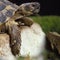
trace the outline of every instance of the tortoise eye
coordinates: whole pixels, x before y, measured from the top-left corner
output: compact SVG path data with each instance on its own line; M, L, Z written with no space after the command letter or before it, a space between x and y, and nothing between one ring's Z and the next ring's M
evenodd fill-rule
M34 3L32 6L33 7L35 7Z

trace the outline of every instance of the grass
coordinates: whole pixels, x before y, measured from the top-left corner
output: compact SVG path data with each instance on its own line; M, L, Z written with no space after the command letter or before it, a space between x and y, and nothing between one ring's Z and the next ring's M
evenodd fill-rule
M46 33L50 31L55 31L59 33L60 33L60 16L32 16L33 20L41 25L43 30L44 30L45 34Z
M32 19L39 24L40 24L40 25L46 34L47 33L50 31L55 31L59 33L60 33L60 16L31 16ZM20 60L24 60L24 58L20 57L22 58L17 59Z

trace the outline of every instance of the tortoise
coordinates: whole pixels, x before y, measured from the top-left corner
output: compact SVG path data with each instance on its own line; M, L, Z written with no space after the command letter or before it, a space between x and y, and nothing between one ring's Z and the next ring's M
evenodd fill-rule
M38 13L40 8L40 4L37 2L26 3L22 4L19 6L10 2L11 1L5 0L0 0L0 34L5 33L9 34L10 38L10 44L11 50L14 56L19 55L21 43L20 29L19 27L22 26L31 26L33 24L33 20L32 19L27 16L29 16L33 14L37 14Z

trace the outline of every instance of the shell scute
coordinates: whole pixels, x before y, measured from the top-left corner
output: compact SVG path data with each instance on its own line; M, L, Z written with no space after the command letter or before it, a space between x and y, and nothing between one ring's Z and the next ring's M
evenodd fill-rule
M13 11L15 11L11 9L9 10L4 14L8 17L12 17L13 15Z
M18 6L14 4L7 0L0 0L0 23L3 23L9 20L15 13L18 7Z
M0 21L1 23L5 22L6 18L6 17L1 11L0 14Z
M0 10L1 12L4 8L5 10L6 5L2 2L0 2Z

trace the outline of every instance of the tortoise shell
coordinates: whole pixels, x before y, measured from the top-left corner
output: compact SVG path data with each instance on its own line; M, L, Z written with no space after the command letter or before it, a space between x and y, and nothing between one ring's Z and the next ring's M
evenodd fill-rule
M0 23L3 23L7 21L13 16L15 12L18 8L18 6L6 0L0 0Z

